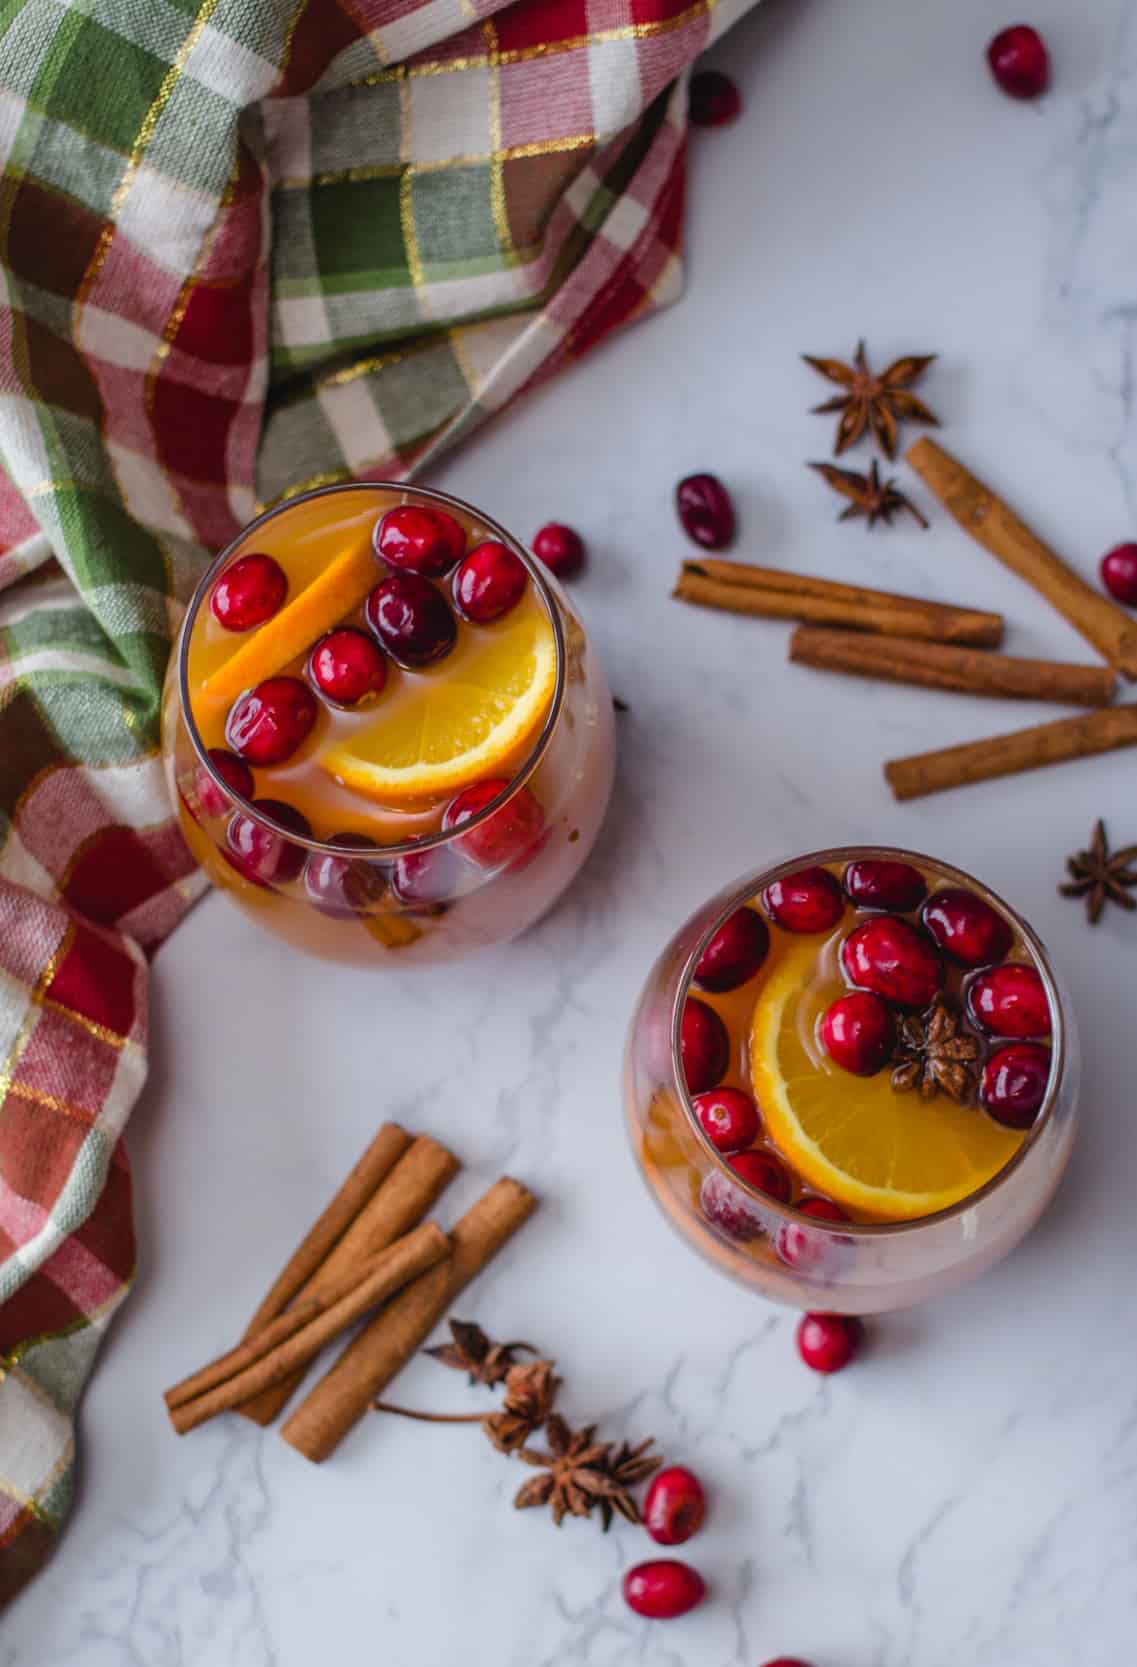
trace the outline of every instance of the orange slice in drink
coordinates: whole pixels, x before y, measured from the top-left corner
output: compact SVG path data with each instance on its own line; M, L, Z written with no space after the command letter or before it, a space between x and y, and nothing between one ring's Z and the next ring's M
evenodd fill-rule
M369 545L363 544L339 556L278 613L253 633L207 680L202 691L206 699L227 703L259 682L273 676L310 648L316 640L358 606L382 575Z
M1002 1169L1022 1143L1022 1133L1001 1128L979 1108L956 1105L942 1094L931 1100L892 1089L888 1068L869 1078L855 1076L832 1064L814 1041L819 1019L836 992L810 986L818 952L812 943L792 947L763 987L755 1007L751 1039L751 1080L770 1137L809 1186L870 1217L893 1221L919 1217L950 1207L971 1195Z
M323 768L345 785L389 805L399 806L447 796L514 763L544 722L556 686L557 660L553 628L544 610L536 610L488 629L421 678L375 722L329 750L318 760Z

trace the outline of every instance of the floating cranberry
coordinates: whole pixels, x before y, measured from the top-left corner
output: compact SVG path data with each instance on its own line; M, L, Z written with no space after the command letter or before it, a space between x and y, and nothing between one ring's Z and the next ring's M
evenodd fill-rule
M729 1059L729 1040L723 1020L711 1007L696 998L689 997L685 1004L681 1025L681 1061L688 1091L694 1096L715 1086L726 1072Z
M923 925L936 944L960 964L972 968L1001 961L1010 949L1013 933L1007 921L981 897L963 888L947 888L934 894L924 906L921 916Z
M864 922L851 933L842 946L841 957L847 975L853 984L903 1007L921 1010L928 1006L941 987L942 971L939 960L929 942L907 921L889 916L877 916Z
M485 624L498 620L511 610L520 600L525 591L528 580L527 570L517 556L498 540L488 540L480 544L465 557L455 574L453 588L455 602L462 616L474 623Z
M254 791L254 777L247 764L232 752L222 748L211 748L207 755L215 773L232 793L246 799L251 799ZM219 816L227 813L233 809L231 800L204 767L199 764L195 774L195 782L197 798L203 812L211 816Z
M377 553L390 567L428 577L443 577L461 559L466 547L466 531L453 516L439 509L405 503L386 512L375 528L374 546Z
M379 901L386 889L382 872L373 861L325 852L308 854L305 866L305 884L309 896L317 908L331 916L344 917L365 913ZM334 835L331 843L379 853L380 847L364 836L349 832Z
M397 663L410 667L424 666L442 658L453 649L457 632L456 620L444 597L427 579L413 572L400 572L382 581L369 595L366 606L367 621L383 646Z
M1137 606L1137 542L1128 542L1115 547L1106 553L1101 562L1101 577L1106 590L1119 602L1129 606Z
M569 526L557 523L548 523L537 531L532 542L533 552L556 578L567 578L576 573L583 564L585 556L585 546L579 534Z
M211 611L219 624L229 631L242 632L264 623L278 611L285 599L288 586L285 572L272 557L262 553L251 553L238 559L226 567L215 583L210 598Z
M231 748L245 761L257 766L271 766L285 762L301 747L310 734L317 717L317 704L310 690L298 678L277 675L264 681L239 698L231 710L227 721L226 736Z
M802 1317L797 1330L797 1343L799 1354L806 1365L819 1373L828 1374L841 1370L852 1361L859 1349L863 1334L862 1322L856 1317L821 1313L807 1313Z
M696 1534L705 1521L706 1499L702 1485L692 1471L682 1466L671 1466L658 1472L649 1487L643 1506L643 1523L650 1537L658 1544L673 1545L684 1543Z
M766 887L762 895L763 902L772 919L784 930L794 933L807 934L824 932L838 923L844 911L844 898L839 884L829 871L819 866L813 866L775 881Z
M729 1159L729 1167L752 1187L781 1203L788 1203L792 1195L792 1183L789 1173L781 1162L770 1152L755 1150L740 1153Z
M387 675L387 663L376 643L363 632L351 627L338 627L317 642L310 655L309 670L313 683L331 700L340 706L355 706L375 698L384 688Z
M391 876L391 889L396 898L410 908L425 913L441 913L457 893L459 878L459 863L453 852L445 847L435 847L416 852L408 852L396 859Z
M987 47L987 59L996 82L1005 93L1017 99L1033 99L1045 91L1049 81L1049 58L1045 42L1034 28L1026 24L1008 27L993 38Z
M921 873L911 865L891 859L863 859L849 864L842 879L846 893L858 907L906 913L918 908L927 895L927 885Z
M865 991L858 991L833 1001L821 1020L821 1038L828 1055L843 1069L859 1076L871 1076L881 1069L892 1054L895 1041L895 1028L890 1010L881 996Z
M738 1153L751 1146L757 1138L760 1124L757 1108L751 1096L737 1088L717 1087L695 1095L693 1099L694 1108L704 1131L718 1151L725 1153Z
M721 481L711 473L699 473L683 478L676 488L676 506L679 519L689 537L704 548L719 550L729 545L735 535L736 521L733 503L729 493Z
M995 1051L987 1060L981 1080L980 1102L999 1123L1018 1129L1030 1128L1045 1097L1051 1069L1051 1055L1049 1049L1034 1042L1025 1041L1011 1043Z
M705 1177L700 1190L700 1205L705 1218L737 1242L747 1242L762 1235L765 1230L765 1221L748 1194L724 1173L713 1171ZM793 1185L788 1173L780 1162L769 1152L752 1150L739 1153L728 1160L729 1168L751 1187L780 1203L789 1202Z
M697 964L694 975L695 982L707 990L720 993L732 990L744 983L758 971L767 956L770 941L769 930L765 921L753 908L741 907L728 917L713 935Z
M705 1585L700 1575L686 1564L674 1559L659 1559L638 1564L626 1573L623 1580L623 1595L628 1606L641 1617L662 1619L675 1618L688 1612L701 1602L705 1594Z
M479 867L494 868L517 863L534 850L544 828L544 814L541 806L529 789L523 785L488 819L454 842L459 850ZM450 802L443 816L442 827L448 831L458 828L483 810L509 786L508 778L493 778L476 783L465 789Z
M835 1242L831 1234L824 1230L813 1230L796 1222L787 1222L780 1227L775 1242L775 1249L780 1259L788 1266L802 1273L815 1274L828 1268L833 1257ZM799 1201L796 1207L799 1213L829 1223L846 1223L849 1218L841 1207L825 1197L809 1197Z
M311 837L311 828L305 817L291 805L279 800L263 798L252 801L253 808L280 826L276 828L266 826L252 817L239 812L233 815L227 829L227 851L223 853L233 866L253 883L267 887L295 880L305 865L305 849L292 843L280 829L305 837Z
M1034 966L1020 963L1008 963L982 972L970 984L967 994L967 1006L973 1021L990 1035L1027 1039L1048 1037L1051 1032L1050 1006L1041 976Z
M689 119L695 125L703 127L718 127L734 122L741 110L741 98L737 87L730 77L716 69L697 72L691 79L689 90Z

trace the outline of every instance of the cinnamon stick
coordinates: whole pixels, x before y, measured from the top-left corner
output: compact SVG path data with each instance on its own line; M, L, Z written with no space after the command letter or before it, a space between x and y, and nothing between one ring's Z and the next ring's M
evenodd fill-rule
M304 1368L324 1346L362 1316L451 1254L450 1242L435 1223L426 1223L411 1232L315 1297L280 1316L254 1338L242 1344L167 1393L165 1397L174 1429L181 1435Z
M1077 759L1137 744L1137 705L1128 704L1073 718L1060 720L984 740L891 761L884 766L884 773L898 800L906 800L972 783Z
M981 647L999 646L1003 635L1003 619L997 614L758 566L709 558L683 562L673 598L737 614L769 618L782 618L878 634Z
M296 1294L305 1298L317 1296L339 1277L403 1235L422 1218L460 1167L452 1153L430 1137L418 1136L407 1149L318 1268ZM263 1426L273 1421L303 1377L299 1371L241 1405L238 1411ZM251 1326L245 1336L253 1335Z
M1007 505L933 440L923 436L908 449L907 460L966 532L1044 596L1098 651L1130 680L1137 680L1137 621L1086 582L1028 528Z
M289 1418L282 1429L283 1438L314 1463L328 1457L369 1408L374 1399L410 1359L459 1294L523 1224L536 1206L537 1198L518 1182L506 1176L497 1182L457 1223L450 1233L452 1253L448 1261L428 1271L406 1288L365 1328Z
M800 625L790 638L789 659L799 664L917 686L980 695L1064 702L1076 705L1105 706L1112 700L1116 677L1111 667L1016 658L966 648L922 642L914 639L875 637L860 633Z

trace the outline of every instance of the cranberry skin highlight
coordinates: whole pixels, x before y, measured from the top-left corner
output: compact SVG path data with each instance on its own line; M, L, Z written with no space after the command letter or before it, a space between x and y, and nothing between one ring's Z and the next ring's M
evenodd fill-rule
M762 895L763 904L775 923L786 931L799 934L823 933L836 925L844 911L845 903L840 885L829 871L819 866L813 866L775 881L766 887Z
M682 1066L688 1092L694 1096L716 1086L726 1072L729 1060L729 1038L721 1017L705 1003L689 996L682 1015L680 1049Z
M625 1602L637 1614L645 1618L660 1619L676 1618L695 1608L705 1597L705 1584L697 1571L676 1559L660 1559L642 1563L629 1570L624 1577L622 1587Z
M1013 933L1008 923L982 898L964 888L946 888L935 893L923 907L921 918L925 929L937 945L961 965L973 968L1002 961L1011 947Z
M1042 978L1034 966L1011 962L982 972L970 983L967 993L967 1007L973 1022L988 1035L1020 1039L1048 1038L1052 1031L1050 1008Z
M753 908L741 907L728 917L713 935L695 968L694 981L705 990L721 993L735 989L752 977L761 967L769 951L770 935L765 921Z
M843 877L844 889L852 902L860 908L877 909L897 913L908 913L919 907L927 897L927 885L920 871L908 864L889 859L865 859L848 864Z
M993 37L987 48L988 63L998 86L1009 96L1023 101L1039 97L1049 85L1049 55L1044 41L1034 28L1025 24L1008 27Z
M251 553L237 559L224 570L215 583L210 599L210 607L214 617L224 629L235 632L244 632L264 623L280 609L286 597L288 585L285 573L273 558L264 553Z
M374 547L378 556L392 568L429 577L441 577L448 573L462 557L466 543L465 531L455 518L443 510L422 506L404 504L391 509L381 518L374 532Z
M515 554L499 541L489 540L480 544L465 557L454 576L453 591L455 603L462 616L473 623L486 624L500 619L514 608L524 594L528 580L527 570Z
M490 817L455 842L461 853L482 868L494 868L517 863L533 850L544 829L544 814L541 806L527 787L521 787ZM510 785L506 778L493 778L471 785L455 797L445 811L442 824L444 830L451 831L477 815Z
M834 1001L823 1016L820 1027L821 1039L827 1053L839 1067L855 1075L870 1076L879 1071L891 1056L895 1041L895 1028L890 1010L880 996L866 991L858 991Z
M657 1473L649 1487L643 1506L643 1524L650 1537L657 1543L670 1546L684 1543L696 1534L703 1524L706 1512L706 1498L701 1484L693 1472L683 1466L671 1466Z
M760 1123L757 1107L751 1096L738 1088L718 1087L693 1096L693 1105L704 1132L718 1151L725 1154L741 1152L752 1145L759 1135Z
M354 707L374 699L383 691L387 676L387 662L375 642L361 631L351 627L337 627L319 640L312 650L309 662L309 674L314 684L328 699L341 706Z
M1104 587L1115 600L1127 606L1137 606L1137 542L1129 542L1117 546L1106 553L1101 562L1101 576Z
M731 124L741 112L742 103L738 88L730 77L717 70L699 71L692 77L689 88L689 119L693 125L703 127L717 127Z
M457 631L456 620L444 598L427 579L413 572L399 572L381 582L369 595L366 606L367 622L395 663L412 668L428 665L444 657L454 648Z
M585 547L580 535L567 525L551 522L538 530L533 539L532 551L557 579L572 577L582 566L585 558Z
M211 748L207 754L214 770L231 792L243 798L251 800L254 792L254 776L247 764L234 753L223 748ZM195 774L195 784L198 801L203 812L211 816L220 816L233 810L231 800L202 766L198 765Z
M729 492L716 476L703 472L686 477L677 485L675 497L678 518L688 536L697 544L706 549L719 550L726 548L734 538L736 527L735 511Z
M1032 1125L1045 1098L1051 1069L1050 1049L1034 1042L1025 1041L1011 1043L998 1049L988 1058L982 1074L979 1097L982 1105L996 1121L1014 1129L1027 1129Z
M306 741L316 721L317 704L310 690L297 677L277 676L263 681L238 699L227 719L226 737L232 750L244 761L256 766L273 766L287 761Z
M908 921L890 916L878 916L864 922L851 933L842 946L840 959L852 984L904 1008L924 1010L942 987L942 971L939 960L929 942Z
M862 1322L856 1317L819 1313L807 1313L802 1317L797 1330L797 1347L803 1362L813 1370L827 1375L841 1370L854 1359L860 1347L863 1335Z
M304 849L291 843L283 831L265 826L251 817L239 812L231 818L226 835L228 849L222 853L234 868L254 884L268 888L275 884L288 882L297 878L304 866L306 853ZM291 832L309 838L312 830L305 817L292 806L282 801L265 798L252 801L254 809Z

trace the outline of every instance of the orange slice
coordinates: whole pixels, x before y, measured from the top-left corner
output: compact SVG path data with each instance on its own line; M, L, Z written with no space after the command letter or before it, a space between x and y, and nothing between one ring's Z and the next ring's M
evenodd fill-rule
M891 1220L912 1219L950 1207L971 1195L1001 1170L1022 1143L1022 1134L999 1128L981 1109L956 1105L941 1094L931 1101L893 1090L887 1069L870 1078L854 1076L833 1065L813 1042L819 1018L835 992L810 986L816 963L816 946L805 943L790 949L768 979L755 1006L751 1039L751 1079L770 1137L809 1186L868 1216Z
M542 609L487 629L393 701L381 718L328 751L318 762L342 784L388 804L399 806L448 795L501 769L514 758L546 718L556 683L556 648L552 625Z
M229 702L249 688L280 671L361 603L381 575L369 544L341 554L276 615L253 633L206 681L202 692L208 700Z

